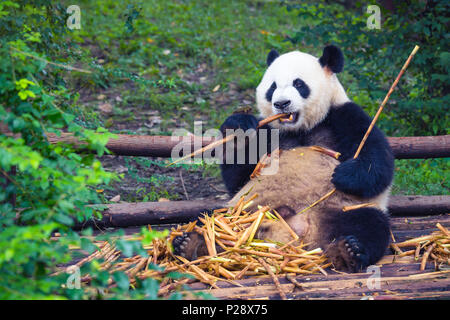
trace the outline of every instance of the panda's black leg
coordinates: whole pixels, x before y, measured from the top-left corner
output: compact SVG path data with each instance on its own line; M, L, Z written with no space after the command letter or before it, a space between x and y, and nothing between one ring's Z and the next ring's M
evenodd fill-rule
M375 263L383 256L389 243L389 222L388 217L379 210L372 208L363 208L346 212L339 211L329 212L325 212L320 218L319 235L323 232L330 236L328 244L322 242L322 248L326 248L325 254L339 271L356 272L364 271L366 267Z

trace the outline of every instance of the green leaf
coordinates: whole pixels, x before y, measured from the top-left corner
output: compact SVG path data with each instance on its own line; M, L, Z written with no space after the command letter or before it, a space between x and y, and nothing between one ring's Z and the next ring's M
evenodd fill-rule
M113 278L119 288L120 289L124 291L128 291L129 287L129 279L127 275L123 272L116 272L113 274Z

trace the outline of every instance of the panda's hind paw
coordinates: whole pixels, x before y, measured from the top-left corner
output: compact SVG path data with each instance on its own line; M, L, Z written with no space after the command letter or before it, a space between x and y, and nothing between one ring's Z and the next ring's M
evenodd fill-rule
M206 245L202 236L195 232L189 232L187 233L183 233L183 235L175 237L172 242L173 248L173 254L181 256L189 260L194 260L199 257L207 254L207 250Z
M364 270L369 264L369 258L363 245L358 241L356 237L349 235L351 236L347 236L341 237L331 244L330 244L325 253L325 254L331 261L336 269L347 272L360 272Z

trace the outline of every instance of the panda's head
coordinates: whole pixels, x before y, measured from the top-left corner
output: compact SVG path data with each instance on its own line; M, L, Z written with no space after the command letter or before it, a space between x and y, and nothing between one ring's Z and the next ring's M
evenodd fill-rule
M280 55L272 49L267 58L268 67L256 91L256 98L257 106L261 116L265 118L278 113L287 113L292 114L292 121L275 121L271 123L272 127L280 128L280 130L309 130L324 119L332 105L337 105L347 102L348 98L335 74L342 71L344 62L343 55L339 48L331 45L324 48L322 57L318 58L302 52L295 51Z

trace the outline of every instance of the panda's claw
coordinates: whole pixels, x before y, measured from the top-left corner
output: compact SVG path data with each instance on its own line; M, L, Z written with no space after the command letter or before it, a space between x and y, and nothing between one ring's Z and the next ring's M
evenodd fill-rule
M195 232L187 232L189 233L184 233L180 236L175 237L172 242L173 248L173 252L174 254L185 258L189 260L194 260L201 256L207 255L208 253L206 245L202 236Z
M339 270L349 272L360 272L364 269L369 265L369 258L360 242L355 237L350 235L351 236L344 236L339 238L334 242L329 245L325 253L325 254L331 261L336 269Z
M172 243L174 250L174 254L177 255L184 257L185 257L185 249L187 245L188 239L189 241L189 235L186 233L184 233L180 236L178 236L173 239Z

